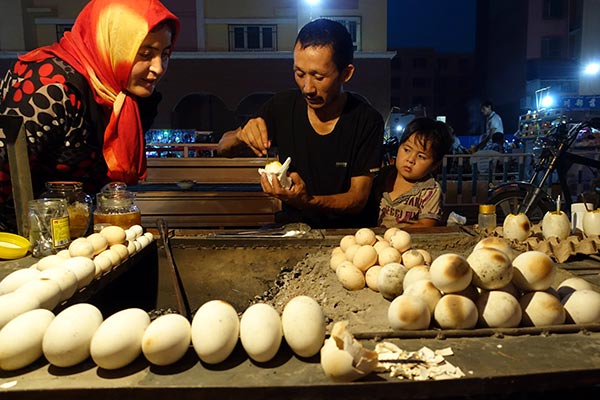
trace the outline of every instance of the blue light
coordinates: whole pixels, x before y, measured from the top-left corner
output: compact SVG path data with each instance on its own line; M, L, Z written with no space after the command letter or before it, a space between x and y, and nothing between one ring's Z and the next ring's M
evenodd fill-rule
M600 71L600 64L596 62L592 62L587 65L586 66L584 69L584 74L589 75L597 75Z

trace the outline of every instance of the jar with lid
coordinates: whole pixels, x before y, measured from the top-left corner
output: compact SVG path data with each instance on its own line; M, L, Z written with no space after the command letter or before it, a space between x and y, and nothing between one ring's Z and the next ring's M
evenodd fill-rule
M34 257L43 257L54 254L63 249L67 248L71 241L69 227L69 217L67 209L67 201L62 198L42 198L28 201L28 216L26 225L27 235L31 244L31 252Z
M64 198L67 202L67 208L69 219L69 226L71 239L74 239L85 236L91 232L92 222L92 215L93 201L92 197L87 194L83 191L83 183L74 181L51 181L46 183L46 191L39 197L44 198Z
M478 223L479 228L483 230L490 231L494 230L497 226L496 211L496 206L492 204L483 204L479 206Z
M124 229L127 229L133 225L141 225L141 214L139 209L135 203L135 194L127 189L127 185L122 182L111 182L103 187L101 191L96 197L97 202L94 214L94 231L98 232L106 226L112 225L119 226Z

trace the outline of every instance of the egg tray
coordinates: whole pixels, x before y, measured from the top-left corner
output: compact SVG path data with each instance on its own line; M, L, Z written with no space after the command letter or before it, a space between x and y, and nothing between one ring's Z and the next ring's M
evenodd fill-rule
M577 255L595 255L599 253L600 249L600 236L586 236L579 232L573 234L562 240L555 237L548 239L544 239L541 230L541 224L537 223L532 225L530 236L525 241L507 240L513 248L519 251L539 251L548 255L558 263L562 263ZM474 229L477 233L483 236L495 236L504 238L502 227L497 227L490 233L475 226Z

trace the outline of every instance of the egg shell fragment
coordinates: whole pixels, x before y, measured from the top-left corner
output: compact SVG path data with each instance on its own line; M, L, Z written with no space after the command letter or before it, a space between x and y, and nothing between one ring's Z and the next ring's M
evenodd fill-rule
M322 308L316 300L308 296L301 295L293 298L285 305L281 316L283 333L286 342L295 354L301 357L311 357L317 354L323 345L326 333L326 328L325 317Z
M103 321L103 316L99 309L93 305L88 303L78 303L66 308L58 314L49 326L44 336L42 346L44 355L51 364L60 367L70 367L78 364L86 360L90 355L90 346L92 338Z
M150 319L148 315L144 310L137 308L130 308L118 312L105 319L93 335L90 346L90 353L93 360L99 367L110 370L123 367L134 361L142 352L141 343L144 332L150 323Z
M212 300L203 304L196 312L193 318L191 328L191 338L194 349L201 360L206 363L211 364L216 364L225 360L233 351L238 341L240 328L240 324L238 314L232 305L227 302L220 300Z
M277 354L283 337L282 324L280 315L272 306L265 303L256 303L247 308L242 315L240 322L240 338L243 348L251 359L257 362L265 362L269 361Z
M36 309L25 312L13 319L4 326L0 331L0 369L7 371L13 371L28 366L42 356L42 342L44 334L55 316L51 311L44 309Z
M153 364L163 366L173 364L182 358L188 350L191 342L191 326L188 320L184 316L177 314L168 314L160 316L150 323L146 329L142 338L142 351L147 360Z

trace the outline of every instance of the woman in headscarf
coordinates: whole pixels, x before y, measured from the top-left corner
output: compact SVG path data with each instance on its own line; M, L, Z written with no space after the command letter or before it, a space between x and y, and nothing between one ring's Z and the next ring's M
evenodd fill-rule
M157 0L91 0L78 16L71 31L66 33L58 43L36 49L20 57L14 66L0 83L0 114L23 116L26 130L34 193L36 197L42 192L46 181L81 181L87 193L95 193L107 182L119 180L133 185L146 176L144 132L151 124L160 95L153 90L166 71L175 39L179 31L179 20ZM0 204L1 211L12 206L10 175L5 144L0 140Z

